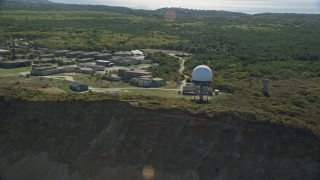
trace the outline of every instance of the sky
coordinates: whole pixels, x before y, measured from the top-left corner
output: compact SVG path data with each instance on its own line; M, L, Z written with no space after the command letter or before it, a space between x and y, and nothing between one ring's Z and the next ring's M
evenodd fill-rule
M218 10L222 10L238 12L242 12L252 14L269 12L278 13L303 13L320 14L320 0L134 0L136 1L130 0L50 0L54 2L77 4L93 4L115 6L122 6L137 9L149 9L151 10L166 7L178 7L192 9Z

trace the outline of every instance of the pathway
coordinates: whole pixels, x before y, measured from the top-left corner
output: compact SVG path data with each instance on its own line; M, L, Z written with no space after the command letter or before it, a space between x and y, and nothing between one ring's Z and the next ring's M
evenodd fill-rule
M90 87L89 89L94 92L121 92L125 90L132 90L136 89L143 90L156 90L171 91L177 91L177 89L173 89L159 88L142 88L136 87L120 88L96 88Z
M177 71L184 76L184 81L183 79L179 88L179 89L182 93L183 87L184 86L186 85L186 81L189 76L188 76L184 74L183 75L184 68L185 70L185 65L184 65L186 60L180 57L175 56L175 54L169 54L170 56L177 57L180 61L180 69Z
M46 78L50 78L60 80L65 80L73 82L75 81L73 77L71 76L40 76Z

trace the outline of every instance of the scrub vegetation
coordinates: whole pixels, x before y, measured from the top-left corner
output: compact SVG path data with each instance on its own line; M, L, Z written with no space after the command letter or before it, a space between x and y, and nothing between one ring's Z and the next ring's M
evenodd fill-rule
M47 48L54 50L67 49L74 50L110 52L120 50L145 49L160 49L174 51L184 51L193 55L185 61L185 74L190 75L193 68L200 64L208 65L214 71L213 88L226 93L220 98L213 98L209 104L197 105L185 99L163 99L151 96L138 95L106 95L91 93L78 95L74 94L52 95L45 95L33 92L27 93L30 89L24 85L26 80L13 80L8 83L1 83L1 92L3 96L31 98L48 97L59 100L69 96L74 99L81 98L85 99L107 97L130 101L139 100L139 104L146 106L168 108L174 107L208 115L222 112L235 113L248 119L260 120L269 123L279 123L304 129L320 135L320 37L320 15L304 14L263 14L251 15L219 11L202 11L182 9L161 9L152 11L102 6L69 5L46 3L16 3L12 1L2 1L0 5L0 48L4 48L11 44L14 39L22 38L32 42L35 47ZM183 78L176 72L179 68L179 60L155 52L147 56L162 66L151 69L154 74L165 79L178 79ZM270 80L270 98L264 97L261 92L262 82L266 77ZM175 12L177 17L173 22L167 22L164 17L164 13L169 10ZM34 86L40 88L46 84L53 86L56 80L51 81L47 79L42 82L38 81ZM7 90L8 86L12 86L21 90ZM59 85L63 89L68 89L66 85ZM5 77L1 76L0 81L5 81Z
M185 78L178 72L180 67L180 63L179 59L175 57L171 57L161 52L156 52L154 53L148 53L148 55L144 58L148 59L152 59L154 64L155 63L156 63L155 67L151 67L151 71L155 77L160 77L166 80L167 81L175 81L178 83Z

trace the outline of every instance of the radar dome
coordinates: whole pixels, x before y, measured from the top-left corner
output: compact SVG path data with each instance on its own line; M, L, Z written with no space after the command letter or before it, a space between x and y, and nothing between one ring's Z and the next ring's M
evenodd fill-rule
M193 71L192 74L192 81L201 82L210 82L212 81L212 77L213 75L211 70L208 66L202 65L197 66Z

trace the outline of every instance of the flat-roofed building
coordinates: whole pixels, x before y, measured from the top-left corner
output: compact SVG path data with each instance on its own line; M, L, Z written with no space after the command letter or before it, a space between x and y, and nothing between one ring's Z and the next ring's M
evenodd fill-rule
M105 70L105 66L97 65L90 63L82 63L78 64L79 67L86 68L90 68L94 69L98 71L104 71Z
M44 65L38 64L40 65L34 65L33 64L32 69L30 73L31 75L40 76L45 76L54 74L63 73L64 71L64 69L62 68L58 68L51 65L43 64Z
M104 53L102 54L98 54L94 56L94 59L97 60L107 60L112 59L112 55L108 53Z
M93 74L97 72L97 70L90 68L79 68L81 69L77 69L75 72L79 73L88 74Z
M29 60L23 60L19 59L21 60L4 61L0 61L0 68L11 69L11 68L15 68L24 67L31 66L31 61Z
M39 58L40 60L45 58L49 58L50 59L55 57L54 54L42 54L44 55L39 55Z
M97 54L98 56L99 52L86 52L79 55L80 60L81 59L86 58L94 58Z
M142 76L147 76L152 75L152 73L145 70L139 70L135 69L129 70L123 70L119 69L118 72L119 75L122 76L124 81L128 81L133 78L138 78Z
M84 63L93 62L94 60L94 58L85 58L81 59L78 59L79 64L80 63Z
M161 78L153 78L152 81L152 87L160 87L164 86L164 80Z
M69 50L58 50L60 51L56 51L53 53L55 56L56 57L60 57L67 56L67 52L68 53L71 51Z
M140 60L140 64L152 64L154 62L151 60Z
M44 58L40 60L33 61L34 64L38 64L51 63L57 63L57 61L53 58Z
M19 54L20 55L15 55L15 58L18 59L25 59L25 55L21 55Z
M142 78L138 78L138 86L141 87L151 87L152 85L152 78L144 77L140 77Z
M108 67L111 62L107 60L96 60L96 65L98 65Z
M0 55L6 54L10 54L11 51L10 50L0 49Z
M127 56L127 53L123 52L124 51L119 51L112 54L115 56L123 56L121 57Z
M84 52L82 51L72 51L74 52L70 52L66 53L66 57L69 58L76 58Z
M138 60L134 58L121 58L117 59L113 59L109 60L113 63L114 63L119 66L125 66L136 65L140 63L140 60Z

